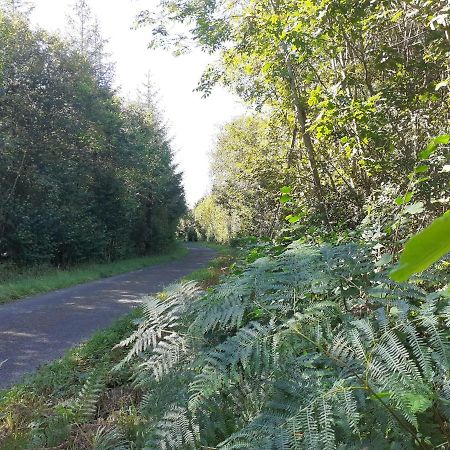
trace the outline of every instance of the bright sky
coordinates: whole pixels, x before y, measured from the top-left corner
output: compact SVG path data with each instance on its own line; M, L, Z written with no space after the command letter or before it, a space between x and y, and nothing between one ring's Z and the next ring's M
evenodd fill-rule
M213 146L214 138L220 126L234 117L244 112L244 108L234 96L221 88L216 88L212 95L206 99L202 99L200 93L193 92L203 71L211 57L197 50L179 57L174 57L171 53L160 50L151 50L147 48L150 36L149 30L131 30L137 13L143 9L149 9L156 4L156 0L90 0L89 4L100 22L103 36L109 40L107 49L116 65L116 81L123 95L134 98L136 92L146 80L146 74L150 69L154 86L159 91L159 103L170 129L177 162L183 172L187 199L191 206L207 192L210 186L208 161L208 154ZM34 0L33 22L50 31L64 30L66 16L74 0Z

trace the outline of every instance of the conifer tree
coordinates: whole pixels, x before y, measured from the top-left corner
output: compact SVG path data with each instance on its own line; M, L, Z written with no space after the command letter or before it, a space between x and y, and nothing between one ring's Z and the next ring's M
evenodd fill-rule
M26 17L31 13L34 8L32 2L25 0L0 0L0 9L4 10L8 14L19 14Z
M98 19L94 14L87 0L76 0L72 7L71 12L67 18L68 27L67 32L68 38L74 48L78 50L93 66L97 75L102 82L107 85L111 83L113 76L113 65L108 60L109 55L105 48L108 42L102 35Z

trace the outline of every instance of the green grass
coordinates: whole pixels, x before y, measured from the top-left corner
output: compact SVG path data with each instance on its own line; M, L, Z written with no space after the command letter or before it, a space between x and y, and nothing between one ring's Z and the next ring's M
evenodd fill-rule
M117 321L111 326L97 333L85 343L67 352L63 358L41 368L34 374L25 377L21 383L0 392L0 450L21 450L35 447L30 443L34 436L46 436L46 439L54 439L56 444L67 442L64 448L72 450L87 448L81 438L89 440L98 428L104 425L103 418L110 417L126 431L131 440L137 443L141 433L138 409L139 391L133 388L130 383L131 372L126 368L116 371L111 370L124 356L124 350L112 348L122 340L130 335L135 328L134 320L140 317L141 309L137 308L130 313ZM99 403L97 418L91 423L82 425L70 423L63 417L65 413L64 404L77 396L88 377L93 371L105 374L107 388ZM205 287L215 284L225 272L226 264L230 265L237 254L235 250L227 247L216 247L220 255L210 263L208 268L197 270L184 279L195 280ZM140 448L138 443L135 448Z
M139 269L144 267L179 259L187 255L188 251L184 246L179 244L162 255L157 255L131 258L108 263L92 263L80 265L64 269L46 266L42 267L37 266L20 269L12 266L0 265L0 304L5 303L28 296L52 291L103 278Z
M219 256L211 261L207 267L201 268L184 277L183 279L189 281L196 281L206 288L213 285L217 284L222 276L227 272L229 268L240 253L240 250L236 248L213 243L201 242L196 242L196 246L211 248L215 250L219 253Z
M16 450L29 448L31 435L41 432L48 435L60 412L56 406L76 397L82 388L89 374L94 371L106 374L106 384L109 389L113 389L118 386L125 385L131 374L125 369L114 373L111 368L120 361L124 355L124 351L112 349L115 345L130 334L134 328L133 320L139 317L141 310L137 307L133 312L120 319L106 329L97 333L87 342L69 351L63 358L43 367L34 374L26 377L21 383L8 390L0 391L0 450ZM73 449L78 448L74 442Z

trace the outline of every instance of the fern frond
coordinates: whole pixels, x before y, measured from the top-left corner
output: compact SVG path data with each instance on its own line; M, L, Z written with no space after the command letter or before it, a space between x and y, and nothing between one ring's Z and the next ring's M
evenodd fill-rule
M393 331L386 332L373 351L373 354L382 359L386 365L387 368L391 371L406 379L415 380L421 379L421 375L415 363L410 357L409 353Z
M155 374L160 376L172 367L178 361L180 352L185 345L184 339L177 333L182 324L182 318L193 301L200 295L201 291L195 283L190 282L172 287L165 298L147 297L143 299L144 313L144 319L140 324L137 330L128 338L119 343L116 347L125 348L131 346L126 356L115 368L119 369L132 360L148 352L154 352Z
M348 340L346 335L344 331L340 331L333 339L332 343L329 349L330 355L338 361L342 361L344 363L354 360L355 356L355 352L352 346ZM364 355L364 352L360 352L360 354Z
M147 298L144 303L144 315L133 335L121 344L130 351L124 362L135 360L135 380L146 392L140 408L153 427L147 443L147 449L193 449L205 447L227 449L290 449L315 450L371 447L373 442L411 447L428 432L424 423L431 423L435 413L450 420L450 383L448 379L448 348L446 323L450 324L448 300L436 294L429 295L413 283L399 285L388 280L383 272L373 272L373 264L366 250L353 244L340 246L312 246L295 243L279 256L260 258L243 272L204 295L180 286L157 298ZM363 315L354 306L364 305Z
M405 333L407 337L408 342L411 348L417 362L422 372L424 379L431 379L432 375L432 360L430 352L426 345L424 338L421 336L413 325L407 319L402 325L402 329Z
M416 319L426 330L428 334L428 341L433 349L439 357L438 361L442 371L445 372L450 369L449 362L449 344L443 331L439 326L439 316L435 314L436 308L436 299L425 302L420 308L418 317Z
M105 426L98 429L94 437L92 444L92 450L128 450L129 448L128 443L123 433L116 427L107 427Z
M99 374L95 372L89 376L81 390L73 406L76 419L79 423L89 422L93 417L94 419L97 409L98 400L104 391L105 387L103 377Z
M161 337L161 338L152 349L152 354L142 363L137 366L141 369L147 370L152 373L156 380L159 380L173 368L178 363L179 363L182 357L188 350L187 342L185 337L173 332Z
M361 416L358 410L358 404L351 390L347 390L344 388L342 392L338 393L337 397L342 406L343 412L348 422L350 429L354 433L359 433L359 423Z
M203 360L203 368L200 374L196 376L189 389L191 396L189 404L191 409L194 410L198 408L203 400L209 398L216 393L230 379L234 377L241 371L252 371L252 373L261 373L269 368L273 360L273 354L276 350L271 344L271 337L268 336L272 329L271 326L263 326L253 321L247 326L208 353Z
M225 376L215 368L210 366L205 366L200 374L197 375L189 387L190 397L189 404L189 408L194 411L197 410L204 401L217 393L225 384Z
M320 436L318 426L318 422L315 416L315 404L313 403L300 411L294 418L289 421L292 435L293 445L305 448L314 449L320 448L319 447Z
M324 397L319 406L319 418L320 432L320 436L323 446L327 450L334 450L336 446L335 442L335 438L333 426L334 422L332 411L332 408L328 401Z
M186 409L177 405L172 405L157 424L150 438L145 445L144 450L167 449L167 450L196 449L200 438L198 425L194 416L190 415Z
M202 305L203 307L191 326L191 330L197 330L203 334L209 331L213 331L217 328L238 328L242 323L243 317L247 308L241 297L233 295L230 295L226 297L219 297L219 301L209 304Z

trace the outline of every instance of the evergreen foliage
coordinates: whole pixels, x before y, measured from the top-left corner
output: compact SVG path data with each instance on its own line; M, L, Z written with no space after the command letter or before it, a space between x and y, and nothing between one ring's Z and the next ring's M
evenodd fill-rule
M123 434L120 430L115 427L110 428L102 427L97 432L94 438L92 445L92 450L128 450L129 448L128 443Z
M157 109L140 103L134 104L123 102L110 86L110 65L104 61L98 28L90 32L89 16L83 15L86 42L75 45L74 41L67 41L39 30L32 30L23 15L0 11L0 183L0 254L3 261L11 261L22 264L41 263L64 265L89 260L110 260L134 254L144 254L160 250L172 242L179 217L185 209L181 175L177 173L166 129L162 126Z
M87 422L95 416L98 401L105 388L104 385L104 381L101 375L94 372L90 376L86 381L79 394L72 408L75 418L75 422L80 423Z

